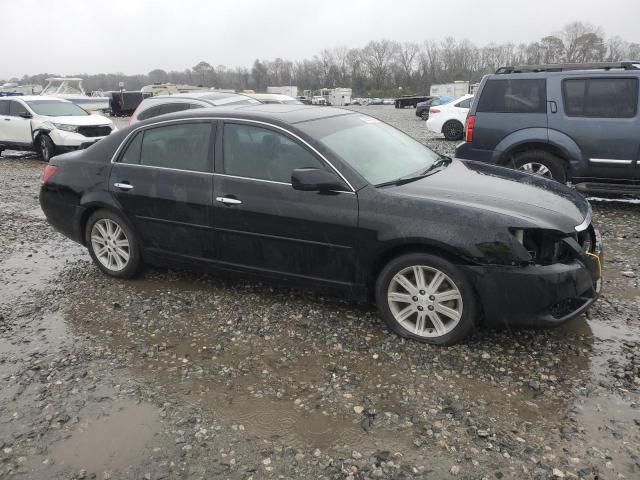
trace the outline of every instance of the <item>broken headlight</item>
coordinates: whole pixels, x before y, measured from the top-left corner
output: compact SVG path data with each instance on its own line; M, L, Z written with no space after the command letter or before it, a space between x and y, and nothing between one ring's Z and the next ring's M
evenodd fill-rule
M540 265L548 265L560 262L566 259L569 255L565 244L563 241L564 235L557 231L540 229L512 229L511 232L518 241L527 251L531 257L531 262Z
M78 128L78 126L74 125L63 124L57 123L52 123L52 124L56 129L69 132L77 132Z

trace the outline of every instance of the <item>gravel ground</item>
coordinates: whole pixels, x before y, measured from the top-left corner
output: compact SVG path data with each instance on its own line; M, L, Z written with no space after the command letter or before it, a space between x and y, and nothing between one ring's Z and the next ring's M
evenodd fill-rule
M639 205L627 202L594 202L594 214L606 245L604 294L587 315L557 329L501 331L479 330L464 344L442 349L406 341L386 331L373 308L311 292L286 289L265 284L148 268L137 279L122 281L104 276L92 265L84 249L53 231L46 223L36 200L43 164L36 157L4 152L0 163L0 478L37 479L209 479L314 478L318 479L415 478L511 479L534 478L640 479L640 225ZM356 108L391 123L441 152L452 156L455 144L429 134L413 111L383 106Z

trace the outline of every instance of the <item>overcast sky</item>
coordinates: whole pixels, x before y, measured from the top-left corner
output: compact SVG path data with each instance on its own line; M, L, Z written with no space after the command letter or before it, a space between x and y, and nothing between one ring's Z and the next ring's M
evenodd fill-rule
M67 75L82 73L146 73L155 68L182 70L204 60L214 65L250 66L256 58L272 59L278 57L294 60L311 57L322 49L343 45L360 48L370 40L385 38L401 41L420 41L451 36L469 39L480 46L490 42L530 42L561 29L567 23L578 20L600 26L607 36L618 35L628 41L640 42L640 0L306 0L229 0L225 1L189 0L110 0L99 2L92 0L0 0L3 20L0 24L0 79L27 74L48 73Z

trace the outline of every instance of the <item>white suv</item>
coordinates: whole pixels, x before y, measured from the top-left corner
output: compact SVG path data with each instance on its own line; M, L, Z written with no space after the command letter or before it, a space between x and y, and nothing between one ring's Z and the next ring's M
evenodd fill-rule
M111 120L101 115L92 115L72 102L59 98L44 96L14 96L0 98L0 153L4 150L37 151L47 163L53 155L87 147L108 135L117 128Z

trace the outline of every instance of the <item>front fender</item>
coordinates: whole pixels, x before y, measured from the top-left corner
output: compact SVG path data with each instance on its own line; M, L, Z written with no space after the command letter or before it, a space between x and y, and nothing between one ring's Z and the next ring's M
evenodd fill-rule
M527 143L548 143L548 128L527 128L511 133L500 141L493 151L491 163L498 164L505 153Z

